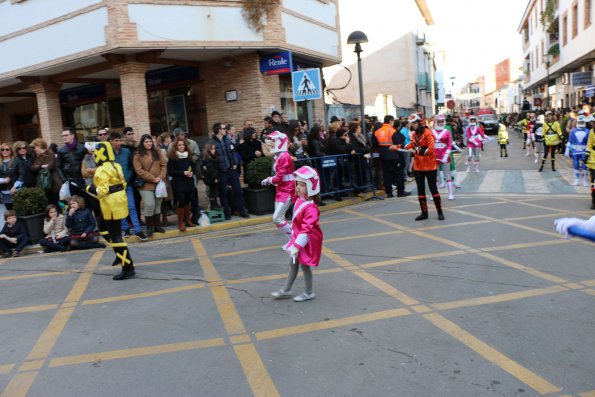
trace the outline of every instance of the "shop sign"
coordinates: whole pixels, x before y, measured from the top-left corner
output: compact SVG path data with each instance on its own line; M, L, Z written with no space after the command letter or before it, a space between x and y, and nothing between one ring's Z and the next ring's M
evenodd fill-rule
M148 72L145 74L147 89L155 89L162 86L182 81L196 80L199 76L198 69L194 67L184 67L174 66Z
M585 97L590 98L595 97L595 86L591 86L589 87L588 87L585 93Z
M322 97L322 90L320 74L320 69L306 69L308 70L297 71L292 73L292 81L293 97L294 101L313 100L318 99Z
M292 58L292 53L289 51L278 52L280 53L268 54L260 59L260 72L269 75L273 75L286 73L290 73L293 67Z
M66 103L73 102L95 98L101 98L106 96L104 85L94 85L88 85L61 90L59 94L60 103Z
M540 97L536 97L535 99L534 97L534 105L537 107L541 107L543 103L542 99Z
M588 86L593 85L593 74L592 70L587 72L579 72L571 73L571 80L572 86L576 87L581 86Z

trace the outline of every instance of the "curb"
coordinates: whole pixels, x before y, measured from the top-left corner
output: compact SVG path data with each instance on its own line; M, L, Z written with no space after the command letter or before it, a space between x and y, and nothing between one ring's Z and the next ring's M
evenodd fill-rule
M167 239L196 235L250 226L265 224L271 222L271 214L255 216L249 219L232 220L214 224L207 226L200 226L188 228L183 233L176 228L168 230L164 233L156 233L146 241L140 241L137 237L133 236L127 239L128 244L139 244ZM347 198L340 202L328 203L324 206L318 208L322 213L364 202L375 195L371 192L359 196ZM23 255L38 253L41 248L40 244L26 246L22 251ZM384 191L380 190L376 192L376 196L383 195Z

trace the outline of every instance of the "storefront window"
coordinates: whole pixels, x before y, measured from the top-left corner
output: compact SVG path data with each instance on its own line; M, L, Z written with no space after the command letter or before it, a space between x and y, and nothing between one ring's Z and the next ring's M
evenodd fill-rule
M151 134L158 135L164 132L168 132L172 133L176 128L180 128L186 132L188 132L190 136L199 135L201 130L199 121L200 116L197 111L196 101L196 97L192 86L183 85L185 86L169 89L157 90L149 92L149 113L151 128Z
M287 78L280 76L280 88L281 110L282 113L286 113L290 119L303 120L307 120L307 108L306 101L295 102L293 99L293 91L291 77Z
M68 125L72 126L75 130L79 141L90 141L96 139L97 130L101 128L110 126L109 119L107 102L99 102L72 107L66 107L64 110L66 120Z

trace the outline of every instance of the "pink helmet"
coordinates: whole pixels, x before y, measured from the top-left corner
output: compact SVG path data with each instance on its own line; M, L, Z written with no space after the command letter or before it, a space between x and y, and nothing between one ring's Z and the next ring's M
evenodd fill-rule
M307 187L307 193L308 197L310 197L320 193L320 179L318 174L316 170L309 166L303 166L294 172L294 174L296 177L296 181L305 182Z
M438 131L444 130L445 116L441 114L439 114L435 116L434 121L435 121L434 125L434 129ZM442 122L442 125L438 125L438 122Z
M273 131L267 135L267 139L273 140L273 147L271 151L274 153L284 152L287 151L288 143L288 139L287 135L279 131Z

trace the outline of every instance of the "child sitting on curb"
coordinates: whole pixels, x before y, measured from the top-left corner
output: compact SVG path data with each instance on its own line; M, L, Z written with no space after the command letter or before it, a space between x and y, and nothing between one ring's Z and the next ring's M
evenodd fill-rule
M9 210L4 213L5 224L0 233L0 249L3 253L2 257L18 257L22 255L22 250L29 243L29 238L24 227L17 219L16 213L12 210Z
M85 208L85 200L77 195L70 197L68 211L66 215L66 225L70 230L70 245L71 249L80 249L105 248L104 244L98 242L99 238L96 231L94 231L96 227L96 222L90 209Z
M59 213L57 207L53 204L46 206L43 231L47 235L38 242L44 248L42 252L47 253L59 251L64 252L69 248L70 242L70 238L68 234L68 229L65 224L65 217L63 214Z

